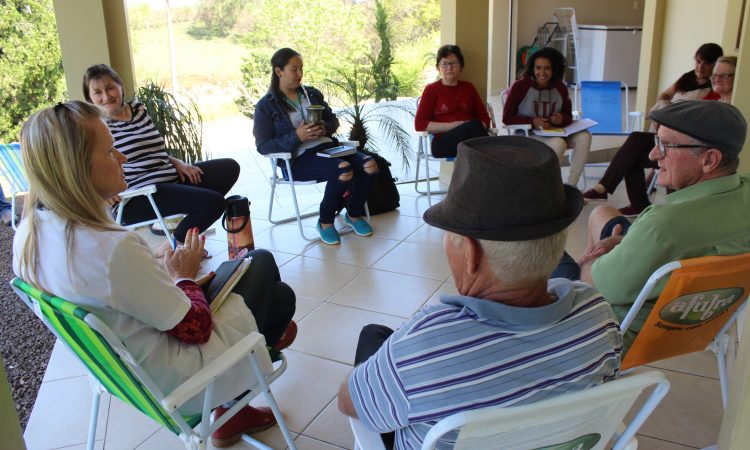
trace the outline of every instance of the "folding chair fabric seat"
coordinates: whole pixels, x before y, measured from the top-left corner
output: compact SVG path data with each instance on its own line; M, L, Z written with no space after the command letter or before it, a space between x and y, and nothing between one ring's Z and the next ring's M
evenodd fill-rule
M722 397L725 408L728 400L728 385L726 355L730 329L740 315L744 314L750 289L750 253L731 256L708 256L671 262L660 267L648 279L622 323L621 328L623 335L627 332L646 300L657 285L662 285L664 278L669 277L645 322L623 359L621 367L624 370L656 361L708 349L716 355L719 369Z
M209 435L228 420L254 397L262 392L269 403L291 450L295 447L283 418L268 385L286 370L286 360L278 353L281 363L270 372L264 373L261 367L271 365L263 336L258 333L252 333L226 351L209 366L203 368L171 393L164 395L131 355L121 340L100 320L93 314L80 307L61 298L43 292L16 277L10 285L23 301L88 369L94 391L94 395L89 425L87 449L93 449L95 440L100 396L105 390L125 403L142 412L162 426L180 437L188 449L204 449ZM217 377L247 356L256 376L256 386L218 420L210 424L213 383ZM179 406L204 391L204 407L201 413L184 416L178 410ZM270 448L246 434L243 439L259 448ZM192 430L200 424L199 431Z

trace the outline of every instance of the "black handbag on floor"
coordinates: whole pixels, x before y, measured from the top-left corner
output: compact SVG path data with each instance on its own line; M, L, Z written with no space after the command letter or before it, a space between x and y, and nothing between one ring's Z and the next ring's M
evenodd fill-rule
M373 158L378 166L379 172L371 191L367 199L367 203L370 215L375 215L394 210L400 206L400 195L394 182L398 180L393 177L390 169L391 163L378 154L367 150L358 150L361 152ZM349 191L346 192L338 209L340 212L348 203Z

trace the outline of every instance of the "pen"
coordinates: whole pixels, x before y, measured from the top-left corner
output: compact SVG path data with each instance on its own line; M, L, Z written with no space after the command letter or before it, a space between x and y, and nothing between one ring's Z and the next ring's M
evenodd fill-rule
M175 250L176 250L176 238L173 234L172 239L172 249Z

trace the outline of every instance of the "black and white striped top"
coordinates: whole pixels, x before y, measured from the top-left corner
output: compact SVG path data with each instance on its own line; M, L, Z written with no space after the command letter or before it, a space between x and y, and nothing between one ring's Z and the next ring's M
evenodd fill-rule
M127 157L127 161L124 165L125 175L128 188L135 188L160 183L175 182L178 178L177 171L170 161L166 152L164 139L160 135L142 103L134 101L130 103L133 118L129 121L124 121L108 118L106 122L114 138L114 146Z

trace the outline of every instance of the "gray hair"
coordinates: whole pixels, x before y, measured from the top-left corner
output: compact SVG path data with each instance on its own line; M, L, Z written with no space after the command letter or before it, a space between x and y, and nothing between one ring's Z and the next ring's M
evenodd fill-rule
M477 240L485 252L489 268L498 280L502 282L504 286L512 288L520 287L547 280L559 262L564 250L569 227L557 233L537 239L518 241L501 241ZM453 233L449 235L454 239L454 244L458 244L463 236Z

